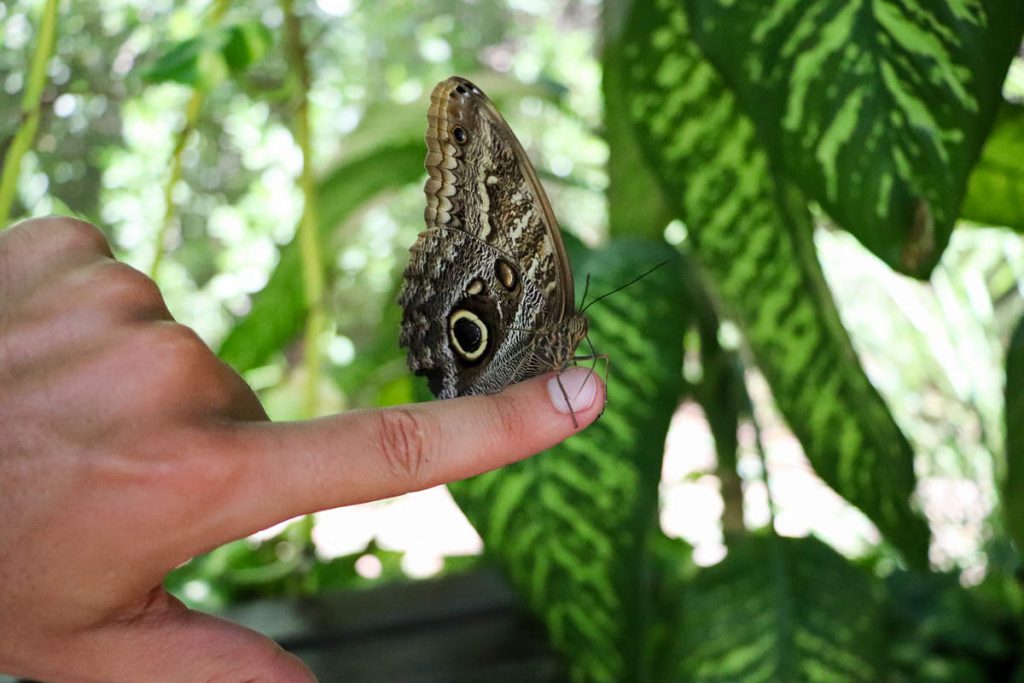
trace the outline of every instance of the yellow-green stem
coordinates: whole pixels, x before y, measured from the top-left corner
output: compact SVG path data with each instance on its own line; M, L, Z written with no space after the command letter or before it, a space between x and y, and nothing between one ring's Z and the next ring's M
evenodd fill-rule
M30 70L22 100L21 111L22 121L9 148L0 177L0 229L6 227L10 217L10 213L16 191L22 158L30 148L37 132L39 123L42 94L46 83L46 70L55 42L58 7L58 0L47 0L43 10L36 40L36 47L30 66Z
M172 153L171 166L164 188L164 213L154 246L154 255L149 271L149 276L156 281L166 250L167 235L173 222L175 211L173 196L175 187L181 178L182 172L182 157L185 148L195 127L205 97L202 91L194 90L186 108L186 120L177 137L175 147Z
M164 188L164 213L154 246L154 254L149 271L150 276L156 281L166 250L167 235L173 222L175 211L173 197L174 189L182 175L182 155L196 125L205 97L203 91L197 89L193 91L186 109L186 120L177 137L171 160L169 173ZM230 0L216 0L211 11L210 21L216 25L230 6Z
M321 345L327 320L324 297L324 268L318 233L315 180L313 172L308 93L311 83L306 47L302 39L300 21L294 10L293 0L281 0L281 6L285 19L285 42L288 62L299 83L294 126L296 141L302 151L303 163L299 184L304 199L304 209L298 229L298 239L302 263L303 282L307 312L304 351L305 372L307 381L303 412L308 416L315 416L318 410L319 386L323 352Z

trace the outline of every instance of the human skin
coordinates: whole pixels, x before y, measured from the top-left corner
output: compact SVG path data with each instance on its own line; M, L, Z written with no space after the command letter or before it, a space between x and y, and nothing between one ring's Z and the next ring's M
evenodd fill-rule
M314 678L301 662L261 635L221 619L187 609L160 586L168 572L195 555L297 515L384 498L471 476L537 453L577 432L564 397L569 395L580 429L595 420L604 405L604 386L585 368L561 373L564 395L551 375L524 382L495 395L346 413L304 422L270 423L253 391L188 328L173 321L154 282L114 259L101 232L86 223L66 218L29 220L0 233L0 671L50 682L243 681L308 681Z

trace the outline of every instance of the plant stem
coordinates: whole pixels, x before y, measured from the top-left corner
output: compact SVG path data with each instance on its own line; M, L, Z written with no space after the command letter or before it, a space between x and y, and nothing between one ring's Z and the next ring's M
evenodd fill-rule
M317 414L319 392L318 385L322 363L321 343L327 320L324 298L324 268L318 233L318 218L316 210L316 189L312 163L312 147L310 127L308 95L311 83L306 46L302 40L300 19L294 14L294 0L280 0L285 22L285 48L292 73L296 75L300 86L296 95L296 108L293 133L304 157L299 185L303 195L304 207L298 230L298 238L302 262L303 281L307 314L304 350L304 358L307 384L304 405L305 414L311 417Z
M154 247L154 255L149 271L149 275L153 280L157 280L161 264L166 253L166 239L175 214L175 207L173 197L174 188L182 176L182 158L183 152L194 130L205 96L201 90L194 90L186 108L186 120L177 137L171 160L171 168L164 187L164 213Z
M769 515L769 527L776 533L775 522L778 509L772 493L772 487L771 476L769 472L766 450L763 441L763 435L760 423L754 410L751 410L750 415L751 423L753 427L755 435L755 448L761 464L766 493Z
M173 195L174 188L182 176L182 155L196 126L206 94L200 89L194 89L186 108L186 119L182 128L178 133L170 164L171 168L164 187L164 214L155 242L153 259L149 271L150 277L156 281L166 250L166 239L175 214ZM211 11L210 23L217 24L230 6L230 0L216 0Z
M36 48L31 61L29 74L22 99L21 112L22 121L9 148L0 177L0 229L6 227L15 195L21 162L24 155L30 148L37 132L40 118L42 93L46 83L46 68L53 50L55 42L58 5L58 0L47 0L43 10L36 41Z

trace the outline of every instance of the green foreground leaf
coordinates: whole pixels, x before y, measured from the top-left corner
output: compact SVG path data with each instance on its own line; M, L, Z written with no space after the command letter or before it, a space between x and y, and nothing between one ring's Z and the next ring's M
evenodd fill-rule
M636 4L622 38L633 118L668 199L689 228L692 249L716 298L723 303L723 315L738 320L784 416L798 437L818 474L846 499L866 513L912 564L925 564L929 530L908 504L915 487L911 449L885 404L864 373L839 318L819 265L812 239L813 224L805 200L796 189L774 175L767 155L757 138L757 132L712 66L704 59L690 33L687 17L677 1Z
M699 574L688 588L683 599L678 657L671 680L693 683L777 683L781 682L876 683L884 680L885 648L881 586L868 574L814 538L788 539L771 536L747 536L731 542L729 556L721 563Z
M694 37L736 97L745 114L752 118L772 161L870 249L893 268L919 276L928 275L946 245L973 167L1001 99L1001 86L1024 29L1024 4L1017 0L989 0L974 3L938 2L923 0L790 0L775 2L685 1Z
M682 284L678 257L664 244L621 241L593 254L571 253L577 275L591 273L591 292L600 295L666 259L671 263L589 309L591 338L597 351L611 356L607 410L597 423L544 454L492 473L450 486L458 502L482 536L488 553L500 562L527 603L546 623L555 646L568 658L573 680L618 682L639 679L647 614L647 588L643 580L647 540L655 527L658 485L665 435L679 395L682 339L686 316L680 305Z

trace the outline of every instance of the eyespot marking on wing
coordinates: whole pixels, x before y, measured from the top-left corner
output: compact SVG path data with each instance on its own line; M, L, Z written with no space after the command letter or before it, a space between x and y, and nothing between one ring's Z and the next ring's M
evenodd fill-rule
M487 325L476 315L465 309L458 309L449 316L449 338L454 351L459 357L468 362L474 362L480 359L487 350L489 338Z

